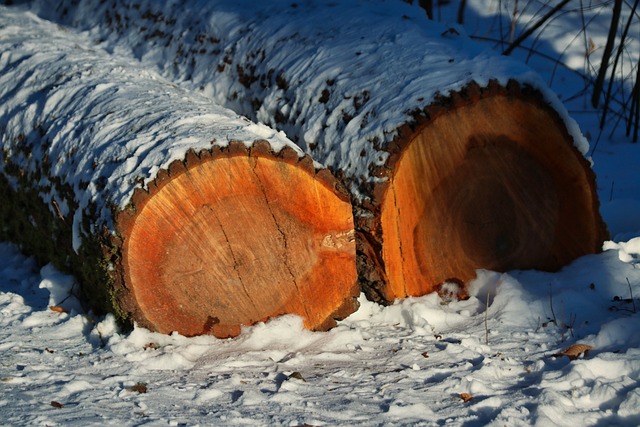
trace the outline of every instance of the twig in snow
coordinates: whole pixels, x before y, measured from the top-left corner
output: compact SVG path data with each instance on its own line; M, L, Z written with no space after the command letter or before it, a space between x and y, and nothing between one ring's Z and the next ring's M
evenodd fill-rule
M577 317L576 313L572 315L570 312L569 319L569 323L567 327L570 333L572 338L575 338L573 331Z
M553 304L552 290L552 286L550 284L550 291L549 295L550 303L550 307L553 318L553 320L554 324L558 325L556 316L554 311Z
M633 129L634 127L632 142L637 142L638 141L640 122L640 59L635 70L637 70L636 79L633 89L632 98L632 106L629 117L626 135L629 136L631 131L631 126L633 122Z
M627 276L626 280L628 284L630 293L630 298L632 302L633 311L634 315L636 313L636 309L635 302L632 291L632 288L629 280Z
M489 345L488 336L488 318L489 298L489 289L487 289L486 301L485 314L485 339L486 345Z
M562 310L562 314L561 312L562 318L561 337L561 342L564 342L565 340L565 314L564 305L562 301L561 300Z
M612 201L613 195L613 193L615 181L612 181L611 186L610 192L610 196L609 201Z
M565 303L561 302L562 306L562 335L561 342L565 342L565 334L567 330L570 333L572 338L574 338L573 331L574 326L577 318L577 315L569 313L569 317L568 324L565 320L565 309L564 304Z

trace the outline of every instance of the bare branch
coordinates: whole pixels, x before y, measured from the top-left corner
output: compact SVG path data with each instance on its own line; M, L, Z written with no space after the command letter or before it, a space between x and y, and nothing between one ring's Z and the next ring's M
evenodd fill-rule
M595 84L591 102L593 107L597 107L603 88L609 61L613 50L616 35L621 12L622 0L615 0L613 9L612 18L606 45L603 54L600 67Z
M511 54L513 50L517 47L556 13L564 7L570 0L563 0L543 16L534 25L530 27L524 32L503 51L503 55L507 56ZM616 0L617 2L622 0Z

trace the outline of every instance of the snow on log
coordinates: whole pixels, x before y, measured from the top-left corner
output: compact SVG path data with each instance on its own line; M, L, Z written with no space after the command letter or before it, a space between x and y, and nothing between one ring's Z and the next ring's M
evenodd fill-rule
M473 278L478 267L495 270L530 269L557 270L578 256L599 251L608 232L599 214L594 175L585 156L589 145L556 96L526 66L484 51L460 34L461 30L424 20L424 10L397 0L367 2L283 1L243 3L229 0L156 3L150 0L117 0L63 1L54 9L42 0L34 0L31 10L88 31L108 47L132 54L170 78L190 85L229 108L282 130L305 151L343 175L354 204L359 276L367 297L379 301L431 292L446 282L464 283Z
M0 6L0 135L3 154L0 164L0 238L14 241L46 263L51 261L80 277L84 293L94 309L114 311L124 318L159 332L192 335L211 333L220 337L237 335L241 327L283 314L300 314L309 329L326 329L356 309L358 296L353 219L348 193L327 169L322 169L280 133L247 120L130 62L114 59L84 38L31 15Z

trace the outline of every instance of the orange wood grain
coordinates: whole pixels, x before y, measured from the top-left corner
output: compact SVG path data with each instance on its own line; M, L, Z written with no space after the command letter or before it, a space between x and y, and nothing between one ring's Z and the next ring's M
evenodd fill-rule
M354 297L358 295L351 205L307 169L271 156L224 155L209 158L181 173L176 173L147 199L133 221L123 247L125 273L137 304L150 327L166 334L175 331L187 336L210 333L222 337L238 335L241 325L249 325L283 314L299 314L308 329L325 329L335 324L333 317L338 312L353 312L356 308Z
M568 139L566 132L545 109L516 97L490 96L454 108L438 116L414 134L395 165L381 207L381 224L384 245L382 256L389 282L383 296L391 302L394 298L422 295L437 290L437 286L450 279L466 282L475 277L475 270L481 268L502 271L517 269L557 270L579 256L598 251L605 234L597 209L598 204L589 165Z

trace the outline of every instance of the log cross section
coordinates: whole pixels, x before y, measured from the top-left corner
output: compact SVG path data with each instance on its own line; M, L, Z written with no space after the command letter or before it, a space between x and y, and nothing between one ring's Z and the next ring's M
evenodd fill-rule
M597 198L593 184L593 174L587 162L567 140L566 132L554 112L531 96L508 92L495 85L483 95L475 88L476 95L449 108L445 114L435 113L403 141L403 149L392 157L392 171L380 205L381 237L384 243L382 256L389 285L384 296L388 299L431 292L446 282L465 283L474 278L478 268L500 271L535 268L545 270L557 270L578 256L597 251L606 234L597 209Z
M162 332L177 330L186 335L212 333L219 337L238 335L241 325L249 325L282 314L300 314L309 329L326 329L356 308L357 283L355 279L355 244L351 207L346 196L338 197L328 178L317 178L314 168L301 167L296 155L290 163L274 155L250 154L241 143L234 143L230 150L212 156L208 152L184 168L174 168L170 179L150 189L151 198L141 192L135 208L120 214L119 221L123 234L127 236L123 250L123 265L127 282L133 287L132 297L149 326Z

